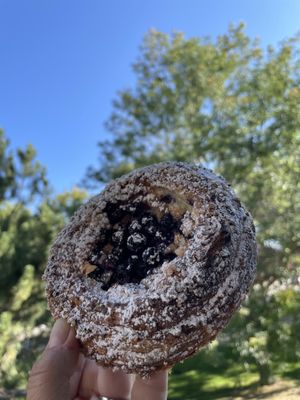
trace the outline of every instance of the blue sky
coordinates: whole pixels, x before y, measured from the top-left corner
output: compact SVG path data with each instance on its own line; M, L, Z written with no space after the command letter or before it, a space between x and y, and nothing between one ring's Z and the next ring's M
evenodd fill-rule
M47 167L49 179L55 191L59 192L70 189L81 180L88 165L97 165L97 142L107 136L103 124L112 110L112 101L119 90L134 84L134 77L131 71L131 66L138 54L138 48L145 33L152 27L170 34L174 30L183 31L188 36L218 35L226 32L230 22L237 23L243 21L247 24L246 33L253 37L260 37L264 45L273 44L296 33L300 28L300 0L294 0L104 0L0 0L0 53L1 57L0 72L0 127L4 129L14 148L31 142L37 150L39 161Z

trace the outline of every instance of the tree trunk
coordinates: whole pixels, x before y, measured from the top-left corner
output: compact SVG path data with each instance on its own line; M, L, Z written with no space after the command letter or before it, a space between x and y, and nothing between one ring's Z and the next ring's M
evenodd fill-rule
M272 383L272 373L270 365L266 363L267 364L262 364L258 365L259 378L259 384L262 385L267 385L271 383Z

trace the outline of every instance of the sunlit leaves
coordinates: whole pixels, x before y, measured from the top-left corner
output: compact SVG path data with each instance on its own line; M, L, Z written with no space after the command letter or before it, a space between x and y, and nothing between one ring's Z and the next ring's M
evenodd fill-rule
M300 56L299 36L283 41L276 47L263 48L258 41L254 41L245 35L243 25L229 27L228 32L214 40L210 38L186 38L181 32L169 35L153 30L146 35L140 49L139 57L133 65L136 81L135 86L119 92L113 104L113 111L106 125L111 134L111 140L100 144L100 168L89 168L88 181L105 181L141 166L164 160L176 160L203 163L225 176L235 189L254 217L257 232L259 257L257 283L246 305L228 327L228 334L232 341L232 353L245 362L255 363L260 372L262 381L268 381L273 362L281 358L287 360L294 358L299 341L294 334L298 328L300 301L298 292L300 269ZM223 337L220 341L222 347L226 344Z

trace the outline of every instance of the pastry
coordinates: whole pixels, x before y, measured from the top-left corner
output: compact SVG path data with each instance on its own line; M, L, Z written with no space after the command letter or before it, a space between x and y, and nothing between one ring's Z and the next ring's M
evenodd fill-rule
M78 210L58 236L52 247L44 275L49 308L54 318L64 318L75 328L77 338L81 341L83 353L101 365L147 377L154 371L167 368L192 355L215 338L244 300L254 280L256 264L256 251L255 230L251 216L222 177L203 167L179 162L167 162L144 167L109 183L102 193L92 198Z

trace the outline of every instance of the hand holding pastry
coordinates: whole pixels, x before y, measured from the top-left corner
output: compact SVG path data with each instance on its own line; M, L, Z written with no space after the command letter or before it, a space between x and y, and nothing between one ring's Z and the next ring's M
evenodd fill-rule
M63 320L59 319L54 324L47 347L41 357L35 364L31 370L28 385L27 396L27 400L97 400L105 396L105 398L130 400L165 400L167 395L167 372L163 371L155 374L149 379L143 379L126 374L122 372L114 372L109 369L96 365L94 361L86 359L79 351L79 344L75 337L75 331Z

